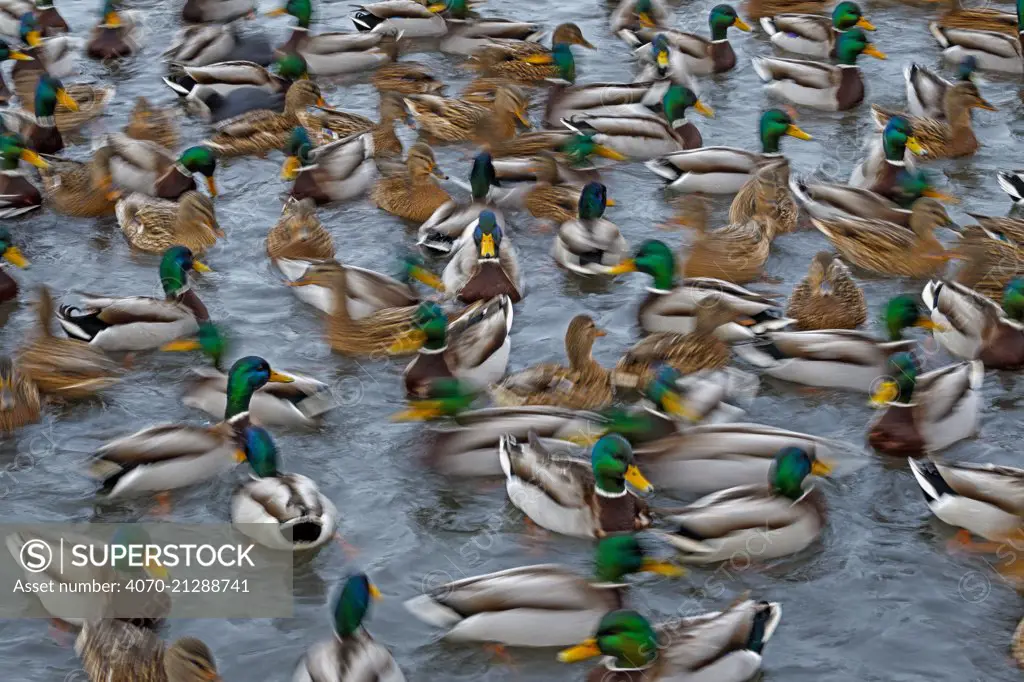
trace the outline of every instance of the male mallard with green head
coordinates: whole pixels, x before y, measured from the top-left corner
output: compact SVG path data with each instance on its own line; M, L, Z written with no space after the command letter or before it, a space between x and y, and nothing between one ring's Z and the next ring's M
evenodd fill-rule
M777 14L771 17L761 17L760 23L773 45L788 52L823 58L836 56L837 40L844 32L857 28L872 32L876 29L867 19L857 3L846 0L836 5L830 17L816 14Z
M37 152L43 154L55 154L64 148L64 143L54 117L59 102L73 111L78 111L78 105L65 89L61 81L43 73L39 78L35 92L34 119L25 119L21 131L29 146Z
M5 227L0 227L0 257L5 262L20 268L27 268L29 264L15 243L9 231ZM16 299L18 292L17 282L6 272L4 267L0 267L0 303Z
M210 148L203 146L194 146L186 149L177 157L167 150L152 142L134 139L122 134L108 135L102 144L109 149L110 169L114 183L117 187L145 194L162 199L177 200L185 193L197 189L194 174L204 175L207 189L211 197L215 198L219 195L214 177L217 165L217 157Z
M608 203L606 186L598 182L592 182L585 185L579 197L577 217L564 223L560 226L552 248L552 255L558 263L570 271L582 275L603 275L628 257L629 245L615 224L603 217Z
M726 72L734 68L736 63L736 55L728 39L728 28L736 28L745 32L751 32L750 28L738 15L733 7L727 4L719 4L712 8L709 15L710 39L694 34L671 29L661 30L667 38L670 44L681 51L686 70L689 74L703 75Z
M501 438L499 455L501 466L505 474L508 499L536 524L553 532L582 538L599 538L611 534L645 529L651 524L647 503L626 488L627 483L642 493L649 493L654 489L634 463L633 451L628 441L619 434L606 434L591 447L590 462L553 455L532 430L525 444L508 435Z
M19 168L21 160L41 169L47 169L49 164L35 152L27 148L27 144L20 135L8 132L0 135L0 218L11 218L39 208L42 202L42 196L38 189L28 180Z
M924 374L920 373L918 360L911 353L899 353L890 357L881 383L877 382L871 399L872 405L884 409L883 413L871 423L867 441L878 452L888 455L914 457L941 450L975 434L980 420L981 389L984 378L984 364L979 360L952 365Z
M491 199L491 187L501 187L496 174L492 154L484 150L475 155L469 178L469 184L472 200L469 204L461 204L452 200L442 205L418 229L418 244L429 249L445 253L450 252L453 247L473 223L478 220L482 211L486 209L492 211L498 224L504 226L506 222L504 216Z
M934 332L936 339L954 355L969 360L980 359L988 369L1019 369L1024 367L1024 278L1016 277L1005 287L1000 305L976 291L955 282L932 279L925 287L922 296L932 320L940 329Z
M489 299L502 295L508 296L513 303L520 302L524 291L516 249L506 238L492 210L482 210L469 238L462 236L454 249L454 254L442 274L445 290L466 304Z
M135 12L125 12L119 11L120 0L104 0L101 20L93 29L86 46L86 53L91 58L99 60L112 60L130 56L139 50L142 37L142 27Z

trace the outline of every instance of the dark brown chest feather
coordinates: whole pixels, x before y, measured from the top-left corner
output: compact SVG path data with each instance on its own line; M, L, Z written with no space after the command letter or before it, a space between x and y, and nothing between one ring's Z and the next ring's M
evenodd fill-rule
M1019 369L1024 366L1024 333L1005 327L1000 327L984 338L979 358L984 364L986 368L997 369Z
M321 187L316 177L317 174L315 169L301 171L295 180L291 192L291 196L298 200L309 198L313 199L319 206L331 202L331 197L326 194Z
M722 42L713 42L711 48L711 54L715 73L728 71L734 68L737 60L736 55L731 45L727 40Z
M33 124L28 135L28 141L34 151L43 154L55 154L64 149L64 143L62 137L59 131L56 127L43 127L37 124Z
M843 111L850 109L863 101L865 92L862 75L859 68L842 68L840 82L837 94L837 106L838 110Z
M24 177L20 175L5 175L0 175L0 195L9 206L16 207L39 206L42 202L41 192Z
M644 528L651 524L647 515L648 507L646 502L631 493L627 494L621 497L611 498L596 496L598 508L599 526L606 533L610 534L614 533L631 532Z
M176 168L172 167L157 180L155 187L155 195L159 198L171 200L178 200L184 192L196 190L196 184L193 177L183 175Z
M510 279L498 261L486 261L479 264L459 293L459 299L467 304L483 300L489 300L502 294L508 295L512 302L516 304L520 299L520 294L515 284Z
M872 428L868 436L868 442L877 451L884 454L903 457L908 456L922 456L925 452L925 443L916 423L913 407L890 405L880 419Z
M676 131L683 144L683 148L688 150L703 147L702 135L696 126L689 122L687 122Z
M420 353L416 356L407 369L404 378L408 396L426 398L426 390L431 380L441 378L449 378L453 376L446 359L447 353Z

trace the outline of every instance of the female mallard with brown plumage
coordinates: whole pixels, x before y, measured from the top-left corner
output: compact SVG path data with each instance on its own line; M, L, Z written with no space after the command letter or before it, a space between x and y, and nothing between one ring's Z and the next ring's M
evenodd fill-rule
M955 254L947 250L936 238L933 232L936 228L953 224L944 207L934 199L922 198L914 202L908 228L881 220L849 217L813 218L812 222L832 243L845 259L857 267L885 274L913 277L925 277L931 275Z
M933 333L937 340L954 355L967 360L980 359L988 369L1018 369L1024 366L1024 279L1014 278L1006 287L1000 304L960 284L939 280L932 280L925 286L922 297L933 321L939 328Z
M617 265L628 257L629 245L616 225L603 217L608 204L606 187L598 182L587 183L581 192L577 216L561 225L552 248L552 255L558 263L572 272L582 275L606 275L608 269Z
M113 187L109 166L110 148L99 148L88 162L84 162L47 156L48 167L40 171L47 200L57 212L67 215L82 217L100 217L113 214L120 194Z
M20 161L25 161L41 169L46 168L48 164L35 152L28 149L25 140L15 133L0 134L0 218L11 218L39 208L42 203L42 194L25 176L19 169Z
M194 637L182 637L168 646L153 631L122 621L107 618L85 623L75 642L75 649L90 680L105 680L109 682L126 682L131 679L143 682L199 682L219 680L215 658L207 645Z
M176 149L178 142L178 133L175 118L168 110L153 107L145 97L139 96L136 100L131 114L131 118L124 131L128 136L138 140L148 140L168 149Z
M965 9L961 0L950 0L951 8L939 17L935 24L943 28L968 29L980 31L993 31L1014 36L1018 34L1018 12L1007 12L987 7ZM1017 8L1021 7L1020 2L1016 2Z
M404 100L405 105L421 132L428 140L449 143L469 140L474 138L490 140L506 140L514 137L520 124L528 128L530 123L526 117L527 99L513 86L503 86L496 90L494 104L489 108L481 105L431 94L409 95Z
M424 94L438 93L445 88L444 83L435 77L428 67L418 62L405 61L386 64L374 71L370 81L383 97L387 93L401 95Z
M123 374L122 368L98 348L79 341L55 337L52 332L52 323L54 315L53 301L49 290L45 286L40 288L40 297L36 306L37 330L35 337L19 350L17 358L19 367L38 387L41 392L51 398L74 400L91 396L117 383Z
M568 366L550 363L535 366L511 375L490 388L490 395L498 406L546 405L577 409L600 409L610 404L613 398L609 372L592 358L592 348L595 340L605 335L604 331L598 328L590 316L578 315L570 321L565 336L565 350L569 362Z
M1024 251L1013 243L990 233L980 226L965 226L957 251L964 261L954 277L957 282L993 300L999 300L1010 281L1017 277L1024 276Z
M299 279L287 283L294 287L315 286L327 288L332 296L331 311L328 316L326 333L328 342L334 351L347 355L379 357L386 354L403 333L409 330L417 310L417 305L377 309L358 319L354 319L348 304L349 289L347 269L335 262L327 261L315 263L305 271Z
M612 374L612 382L617 386L632 388L644 386L653 378L658 365L667 364L685 375L701 370L723 368L728 362L731 354L729 346L716 335L716 329L733 321L750 327L754 321L732 307L723 296L707 296L696 313L693 331L685 334L659 332L651 334L632 346L618 362Z
M513 318L512 302L505 295L486 301L477 302L460 313L457 319L451 320L435 302L425 302L420 304L413 319L413 328L401 335L389 349L391 353L417 352L416 356L403 370L403 379L408 396L426 397L429 386L434 380L456 377L473 389L481 389L499 380L505 373L510 355L511 341L509 337Z
M474 55L471 63L482 71L485 75L505 78L521 82L534 82L561 77L561 73L552 56L552 50L535 41L503 40L495 39ZM551 45L579 45L591 49L597 49L583 37L582 30L575 23L565 23L557 26L552 33Z
M26 374L7 357L0 357L0 432L9 433L27 424L39 421L41 410L41 401L39 390Z
M787 316L796 320L796 330L855 329L867 320L867 310L864 295L845 264L829 252L819 252L812 260L806 277L794 288L786 312Z
M930 159L955 158L972 154L978 149L979 143L974 133L971 120L971 109L978 108L990 111L998 110L981 96L976 85L971 81L960 81L948 88L944 100L944 108L945 120L939 121L934 119L906 116L912 128L912 135ZM872 105L872 115L879 126L884 127L890 118L898 114L877 105Z
M311 199L298 200L289 199L283 207L281 217L269 231L266 242L266 250L268 257L274 260L283 258L288 259L311 260L330 259L334 257L335 249L330 233L323 227L316 214L316 203Z
M403 149L402 144L395 133L394 122L403 120L406 113L401 100L396 94L382 94L379 111L379 121L375 122L366 117L348 112L319 106L308 110L298 111L297 116L300 125L306 129L311 138L322 143L359 134L368 133L372 134L372 156L379 157L401 156Z
M195 254L200 254L216 244L218 238L224 238L225 234L218 224L212 199L197 191L185 192L178 202L154 198L141 193L134 193L117 202L116 213L119 226L132 246L144 251L159 253L174 245L184 245Z
M470 236L463 235L454 249L454 254L442 274L445 290L465 303L491 299L500 295L507 295L513 303L519 302L523 295L523 284L516 251L510 242L505 241L504 235L493 211L485 210L480 212L474 228Z
M452 199L450 195L438 185L436 178L446 179L445 175L437 168L432 149L426 143L418 142L411 147L406 160L404 169L379 179L371 192L371 200L380 208L401 218L421 223L425 221L441 206Z
M561 183L558 159L554 154L541 154L533 160L533 170L536 180L527 191L523 200L524 208L537 219L549 221L557 225L561 225L577 217L579 202L583 192L580 185Z
M139 50L143 33L140 14L134 11L124 12L117 9L120 3L115 0L104 0L101 20L92 30L86 45L86 53L91 58L99 60L112 60L130 56Z
M568 458L551 453L532 430L526 442L520 442L508 434L500 440L499 460L506 479L506 487L509 500L537 525L556 533L585 538L600 538L613 533L630 532L647 528L651 522L647 504L625 487L627 483L642 493L651 493L653 488L634 463L633 451L628 441L619 434L606 434L591 447L590 461Z
M878 385L872 396L872 405L884 409L883 413L870 424L868 442L878 452L889 455L914 457L941 450L977 433L981 406L981 390L985 374L983 362L977 360L949 366L920 375L919 363L911 353L899 353L890 357L885 374L887 379Z
M258 110L249 112L217 124L215 134L202 144L221 156L228 157L252 154L263 154L283 147L292 131L299 123L297 114L312 105L324 106L324 102L318 86L312 80L300 80L290 86L285 97L285 108L283 113L266 110Z
M709 297L724 297L730 307L751 319L751 325L730 322L717 329L716 335L729 342L752 339L756 333L788 327L793 321L784 317L782 309L771 299L725 281L709 278L691 278L677 282L675 258L667 245L657 240L647 240L639 246L634 256L614 268L615 274L640 271L653 277L653 286L647 289L648 293L638 308L638 320L641 327L649 333L664 332L675 334L687 334L695 329L697 316L704 307L704 301Z

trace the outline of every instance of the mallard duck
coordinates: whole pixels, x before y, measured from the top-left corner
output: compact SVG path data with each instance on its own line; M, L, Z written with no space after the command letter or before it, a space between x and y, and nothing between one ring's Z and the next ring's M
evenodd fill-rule
M476 155L469 175L469 187L473 200L468 204L462 204L452 200L442 205L419 227L417 244L431 250L446 253L452 251L471 225L477 221L482 211L489 210L495 215L495 220L500 228L506 225L504 214L494 205L492 187L498 187L499 183L490 153L483 151Z
M27 268L29 264L15 244L10 232L5 227L0 227L0 258L7 262L20 268ZM15 299L18 292L17 282L5 272L6 268L0 267L0 303Z
M684 571L673 563L652 558L632 533L599 539L594 551L594 576L588 579L565 567L552 564L519 567L471 577L431 587L423 594L405 602L406 609L419 620L446 630L444 638L449 641L499 642L506 645L534 647L563 646L577 642L594 632L598 622L607 612L622 607L628 595L627 575L646 572L668 577L679 577ZM501 593L503 604L497 605L485 595ZM552 604L547 595L562 594L564 603Z
M618 33L633 48L633 57L641 68L633 81L637 83L665 81L688 88L696 93L700 91L697 79L688 69L686 58L684 51L670 42L668 35L663 29L642 29L637 32L625 29Z
M971 124L971 108L978 108L990 111L998 111L995 107L982 98L975 84L970 81L960 81L947 89L944 99L944 121L927 118L908 117L915 138L930 159L955 158L972 154L978 149L979 145ZM876 105L872 105L872 113L879 126L884 126L895 113Z
M982 31L994 31L1011 35L1018 35L1018 30L1017 12L1007 12L988 7L964 9L961 0L951 0L951 8L938 18L937 24L944 28L972 29Z
M896 296L886 304L883 314L889 340L883 341L865 332L838 329L814 331L774 331L761 334L754 343L736 345L734 350L743 359L772 377L805 385L866 391L872 390L879 376L885 375L888 359L895 353L914 350L916 341L903 338L903 330L914 327L933 330L937 327L929 318L918 302L909 296Z
M1015 278L1006 286L1001 305L967 287L953 282L933 280L926 285L922 294L925 305L938 329L934 333L936 339L954 355L969 360L980 359L988 369L1018 369L1024 366L1024 279Z
M1017 246L1024 246L1024 219L1010 216L1004 217L989 216L973 213L967 214L978 222L978 228L990 238Z
M646 162L647 167L668 182L671 189L686 192L735 194L766 158L780 157L779 142L784 135L810 141L811 136L796 126L789 114L777 109L770 109L762 115L759 126L762 151L758 153L732 147L708 147L677 152Z
M562 169L555 154L541 154L527 164L526 171L532 175L533 180L521 196L522 207L537 219L559 226L578 217L579 200L582 194L582 186L570 181L564 183L560 177ZM607 199L608 205L612 203L612 199Z
M38 422L41 414L41 399L37 385L7 357L0 356L0 433L9 433L25 425Z
M253 480L241 485L231 497L231 522L237 530L262 546L275 550L290 551L306 560L312 559L334 537L338 522L338 512L334 505L318 488L313 480L298 474L285 474L280 471L276 446L270 434L264 428L249 425L239 435L242 451L252 470Z
M303 80L295 83L288 89L284 113L279 113L268 110L258 110L249 112L217 124L215 134L202 144L221 157L228 157L253 154L262 154L283 147L298 122L297 112L303 111L310 105L325 105L319 88L312 80Z
M152 197L141 193L134 193L118 201L116 207L116 213L118 224L130 244L135 248L153 253L161 253L174 245L182 245L188 248L195 254L201 254L226 236L218 223L212 199L196 191L188 191L177 202Z
M360 6L351 19L359 32L381 32L388 31L404 33L408 38L436 38L447 34L447 25L441 14L447 7L446 3L423 4L414 0L384 0Z
M118 11L119 0L104 0L101 21L92 30L86 46L86 52L89 57L100 60L111 60L130 56L138 51L143 34L140 15L135 12Z
M260 424L300 427L318 426L322 415L336 406L328 385L311 377L291 371L277 371L278 375L291 379L286 383L280 382L268 383L255 392L250 403L249 414ZM182 399L184 405L218 416L224 413L227 401L228 376L223 372L223 362L230 344L217 326L210 321L202 321L196 337L174 341L161 347L160 351L177 352L200 350L212 363L212 367L193 367L194 376Z
M746 0L743 6L744 13L753 19L785 13L798 13L821 14L825 11L826 3L821 0Z
M642 386L651 380L658 366L665 363L685 374L707 369L719 369L726 365L730 357L729 345L716 336L718 328L729 323L736 323L748 326L753 325L754 321L730 306L725 297L712 295L703 299L694 317L694 329L686 334L663 332L650 334L630 348L618 362L612 376L612 382L617 386L632 388Z
M510 334L513 320L512 304L507 296L499 296L490 300L477 302L450 322L448 317L435 302L420 303L412 320L412 328L399 336L388 350L392 353L403 354L414 350L418 355L404 368L403 377L407 396L425 396L429 382L441 378L457 377L474 388L483 388L499 380L507 369L511 346Z
M446 98L432 94L408 95L404 101L409 113L415 121L421 134L431 140L446 143L464 141L477 137L501 141L514 137L520 124L528 128L530 123L526 117L527 100L515 87L498 87L494 102L490 108L457 99Z
M865 159L855 166L849 179L849 186L868 189L894 201L900 201L899 197L907 191L905 185L911 184L909 174L918 172L915 167L914 156L924 154L924 149L914 136L910 121L901 114L890 118L886 123L877 141L871 144Z
M124 129L124 133L134 139L151 141L169 150L177 147L178 139L178 133L174 115L167 110L153 107L145 97L139 95L136 99L131 115L131 119Z
M796 320L795 328L800 331L839 329L855 329L867 320L867 309L863 292L853 278L847 266L830 252L819 252L811 261L807 276L794 288L786 312L787 316Z
M185 0L185 4L181 9L181 20L190 24L219 24L240 19L248 19L256 16L256 6L260 3L256 0Z
M357 133L329 143L314 147L305 128L300 126L293 129L284 148L287 157L281 172L282 179L293 181L289 192L290 198L298 200L311 199L316 205L355 198L368 191L377 175L378 168L374 158L374 132Z
M671 45L680 50L688 73L702 75L725 72L733 69L736 63L736 56L727 36L727 29L734 27L745 32L751 32L750 28L737 14L734 8L727 4L720 4L712 8L709 17L709 22L711 35L710 39L694 34L671 29L662 31Z
M31 183L19 169L20 161L25 161L41 169L46 168L49 164L35 152L27 148L26 142L18 134L6 133L0 135L0 188L0 218L11 218L39 208L42 203L42 196L38 189Z
M918 461L910 457L908 462L915 479L925 496L926 503L933 514L943 522L992 541L1012 541L1018 539L1023 528L1024 508L1019 491L1024 475L1024 470L1018 468L991 464L955 463L930 458L924 461Z
M168 573L155 556L140 557L134 561L128 560L127 549L133 546L144 546L154 542L140 524L123 524L118 527L109 539L58 531L54 533L42 529L20 530L7 536L5 542L8 550L23 572L25 584L32 585L44 609L57 621L75 627L83 627L89 622L101 618L110 623L122 623L148 631L162 624L173 606L169 594L155 590L142 594L127 588L126 583L132 580L167 580ZM72 561L72 551L109 551L116 547L122 551L117 554L111 551L111 563L101 566L91 563L81 566ZM58 563L38 572L30 569L22 558L34 546L58 559ZM109 591L71 590L70 585L91 584L93 580L112 586Z
M703 209L686 213L695 213L692 217L685 215L677 220L697 230L699 234L697 238L681 256L686 259L681 263L681 273L688 277L711 277L738 284L755 281L762 276L764 264L767 260L773 235L771 230L752 217L739 214L747 199L745 193L758 191L754 184L760 182L755 174L736 196L731 209L730 224L711 230L707 229L706 216ZM751 199L751 203L758 202L763 208L771 205L762 199Z
M269 231L266 242L267 256L273 260L280 259L317 260L333 258L335 251L333 240L316 215L316 203L311 199L289 199L283 207L281 217Z
M166 295L164 300L148 297L105 297L83 294L85 309L67 305L60 306L57 315L60 324L69 337L82 340L108 351L132 351L153 349L178 338L195 334L199 321L208 320L208 312L198 297L191 289L188 279L188 271L208 272L210 268L193 258L192 252L184 246L173 246L163 254L159 270L161 285Z
M617 273L640 271L654 278L653 287L649 287L647 297L641 302L638 312L639 325L649 333L664 332L685 335L696 328L696 317L706 298L713 295L724 297L729 306L753 320L754 324L748 326L735 323L726 324L716 331L716 335L730 342L753 338L753 334L772 329L784 329L794 322L784 317L776 302L734 284L710 278L692 278L677 282L675 260L671 250L664 243L657 240L647 240L639 246L634 257L614 267Z
M791 194L802 209L812 218L827 218L837 216L849 216L868 219L878 219L908 227L911 211L902 207L887 197L867 189L838 183L813 183L791 176L789 185Z
M34 101L35 111L34 116L28 116L14 109L5 110L5 122L9 128L17 130L32 149L41 154L54 154L65 148L61 133L55 122L55 112L58 102L63 104L73 111L78 110L78 103L69 95L60 81L45 74L39 78Z
M34 58L18 50L12 48L4 41L0 39L0 63L10 60L24 61L33 59ZM7 105L10 101L12 94L4 78L0 75L0 104Z
M280 111L284 109L286 92L294 82L309 78L305 58L295 54L284 54L278 58L272 71L254 62L248 61L228 61L205 66L192 66L172 63L168 65L168 75L162 79L174 92L185 99L185 107L188 112L209 123L216 123L254 110L265 109Z
M829 111L844 111L852 108L863 101L865 93L863 77L856 63L857 57L862 54L885 60L887 56L869 42L865 33L860 28L853 28L841 33L836 41L837 66L813 61L770 57L752 57L754 71L766 83L765 90L796 104Z
M979 360L949 366L920 375L918 362L911 353L898 353L889 357L883 381L878 383L871 399L872 405L885 410L871 423L867 441L877 451L883 454L898 456L917 456L941 450L976 434L980 420L981 390L984 379L984 364Z
M565 348L569 366L548 363L534 366L514 374L491 387L490 392L495 403L500 406L547 405L590 410L606 407L612 400L612 390L609 372L593 359L591 352L595 339L604 336L605 332L598 328L590 316L578 315L570 321L565 336Z
M536 524L553 532L582 538L599 538L611 533L628 532L647 528L651 522L647 504L626 488L626 482L643 493L649 493L654 489L634 463L632 448L626 439L617 434L605 435L592 446L590 461L553 456L531 430L526 444L506 434L500 442L500 463L507 480L506 485L509 500Z
M30 0L4 0L0 5L0 34L12 37L19 37L20 20L23 15L33 13L35 3Z
M904 76L906 83L908 113L915 117L935 119L941 121L945 119L945 105L947 93L955 84L941 77L931 70L912 62L904 68ZM967 56L957 67L957 77L956 82L973 80L977 64L973 57Z
M760 670L764 645L772 636L781 618L781 607L776 602L741 600L722 611L679 619L654 627L636 611L622 610L612 612L603 617L591 637L580 644L559 653L559 662L571 663L602 655L606 656L603 664L593 669L587 679L620 682L640 678L665 681L705 677L725 682L743 682L757 676Z
M225 23L186 25L179 30L172 45L162 55L172 71L176 71L181 67L202 67L226 62L247 60L261 65L273 62L270 44L262 37L252 40L248 40L242 36L235 22Z
M333 636L312 646L302 657L292 678L293 682L334 682L341 675L345 678L358 679L362 678L378 680L382 682L406 682L401 670L386 647L376 642L364 628L363 621L368 612L371 598L380 600L381 594L364 573L356 573L346 579L343 587L332 603L332 616Z
M383 95L387 93L400 95L440 93L445 88L445 84L437 78L427 66L418 62L410 61L387 63L375 70L370 80L371 84Z
M406 113L400 97L389 93L381 96L379 119L376 123L368 118L348 112L322 107L315 107L309 110L297 112L299 123L313 138L326 142L361 134L370 134L372 145L368 144L368 151L375 157L400 157L403 150L402 144L395 132L395 122L404 120Z
M618 35L623 31L635 31L641 29L656 29L667 25L670 20L670 14L665 4L660 0L621 0L609 18L611 31Z
M109 150L101 147L88 162L63 159L53 156L46 155L47 167L40 170L41 176L47 200L57 212L67 215L82 217L101 217L113 214L120 193L113 189L109 165Z
M956 253L946 250L933 234L935 228L953 224L944 207L936 199L922 198L913 204L908 228L882 220L837 216L830 218L812 218L812 222L832 243L844 258L857 267L879 273L912 277L924 277L932 274Z
M104 115L107 106L113 99L117 89L113 86L77 83L66 86L48 74L41 74L40 81L47 79L49 83L49 90L44 93L45 103L41 108L35 101L40 95L41 91L38 83L32 92L32 96L29 101L22 100L22 104L27 106L31 103L36 119L35 123L43 128L54 127L63 134L68 134ZM32 123L31 119L23 112L11 110L9 114ZM44 120L38 120L41 115ZM47 153L40 149L40 153Z
M824 497L811 487L804 489L807 476L829 474L831 468L796 445L781 448L774 456L767 483L735 487L710 494L681 509L666 514L665 521L679 529L671 532L656 531L657 536L678 550L684 562L703 564L724 561L743 551L756 541L764 550L756 555L759 561L768 561L800 552L815 541L825 526Z
M237 462L240 432L250 423L249 405L254 393L268 382L292 382L290 377L274 372L264 358L249 356L236 360L228 373L227 402L223 421L211 426L195 426L183 424L164 424L150 427L108 443L100 448L89 466L89 474L102 481L101 497L110 500L140 493L164 491L196 484L231 470Z
M979 69L1018 74L1024 73L1024 54L1018 38L1019 32L1024 30L1022 23L1022 13L1017 11L1012 30L1005 33L989 30L980 30L976 28L959 28L943 26L941 21L929 22L929 30L942 49L942 56L947 62L960 63L966 56L975 57Z
M488 209L480 213L469 239L462 237L453 249L453 256L441 275L445 290L466 304L488 299L501 295L507 295L513 303L519 302L524 294L522 276L515 247L506 239L494 213Z
M111 173L116 186L135 192L139 192L162 199L177 200L185 193L197 189L193 175L198 173L204 176L209 195L216 198L218 194L214 175L217 164L217 157L210 148L203 146L190 147L177 156L155 143L134 139L122 134L111 134L100 143L100 148L109 147Z
M451 200L450 195L438 185L436 178L447 179L436 165L432 149L426 143L418 142L410 148L403 171L379 179L371 191L371 200L380 208L401 218L421 223L427 220L441 206Z
M54 5L52 0L35 0L35 10L34 15L37 27L41 36L50 37L69 32L70 28L60 13Z
M603 217L608 204L606 187L597 181L584 186L579 199L577 217L560 225L552 249L552 255L558 263L572 272L581 275L597 275L608 274L608 270L625 260L629 254L629 245L616 225Z
M79 72L80 53L85 44L83 39L67 35L61 35L43 39L39 22L32 13L26 13L21 17L18 32L23 43L27 46L24 52L33 59L17 61L10 73L14 89L20 100L22 109L32 111L34 107L34 94L39 77L45 73L57 79L64 78Z
M532 82L543 81L553 78L565 78L565 71L556 53L561 45L563 52L568 52L570 60L572 56L569 46L578 45L591 49L596 49L583 35L582 30L575 23L564 23L557 26L552 33L551 43L552 48L548 49L536 41L508 40L493 40L474 54L471 63L488 75L506 78L521 82ZM574 80L574 64L573 77L565 80Z
M410 326L418 308L416 304L372 309L367 315L357 319L351 312L349 301L350 291L348 269L333 261L317 262L306 269L299 279L288 282L289 286L314 286L327 288L332 294L332 304L327 323L327 337L332 349L342 354L368 356L377 356L386 352Z
M39 300L36 306L37 322L35 337L20 348L17 357L18 368L48 397L73 400L91 396L110 387L119 382L123 374L123 369L98 348L75 340L59 338L52 334L52 322L54 314L53 302L49 289L44 286L40 288Z
M444 14L449 29L439 42L440 52L470 56L492 45L494 40L507 41L539 42L545 35L539 24L502 18L474 16L465 0L447 0Z
M837 40L842 33L856 27L868 31L875 31L874 27L863 14L860 6L847 0L836 5L830 17L816 14L794 14L786 13L760 17L760 23L773 45L788 52L823 58L836 56Z
M965 262L956 272L955 281L993 300L1000 300L1007 286L1014 278L1024 276L1024 255L1018 247L1004 237L1000 238L979 225L965 228L956 252Z
M219 679L214 655L206 644L194 637L181 637L168 646L153 632L121 621L105 619L84 623L75 643L75 649L90 680L105 680L109 682L120 682L130 680L145 680L149 682L200 682Z

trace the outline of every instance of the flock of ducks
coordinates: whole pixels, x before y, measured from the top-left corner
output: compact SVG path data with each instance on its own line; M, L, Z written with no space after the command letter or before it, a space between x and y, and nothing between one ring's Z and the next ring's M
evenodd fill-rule
M730 367L734 355L766 376L805 386L867 393L881 413L866 429L869 444L882 455L906 457L933 514L966 533L964 545L992 552L1021 535L1023 469L932 460L930 455L977 433L985 370L1020 370L1024 358L1024 219L978 216L950 250L934 234L953 223L920 163L974 154L980 144L971 127L972 109L996 110L979 92L975 70L1024 73L1024 13L952 8L929 25L943 55L957 70L953 81L914 63L906 68L906 111L870 107L878 130L847 185L794 176L783 153L783 139L809 140L792 106L841 112L866 98L858 57L886 58L867 36L875 29L856 2L842 1L828 13L818 0L750 0L741 13L725 3L711 9L706 36L671 28L676 11L659 0L624 0L611 10L609 31L633 49L639 76L631 83L578 83L573 49L594 49L577 24L561 24L549 36L537 24L482 16L464 0L434 4L387 0L358 8L351 32L316 32L311 0L291 0L268 14L297 21L288 40L276 48L241 28L256 12L254 0L186 0L179 41L166 52L166 82L186 111L212 127L206 141L179 151L175 115L140 98L124 131L96 139L88 161L64 159L65 137L102 115L116 91L107 85L68 83L79 55L114 61L137 53L144 33L140 15L109 0L87 39L75 37L50 1L0 0L0 45L0 59L15 61L0 113L0 216L13 219L46 204L57 214L115 218L131 247L158 255L163 297L80 295L75 304L55 305L47 288L37 295L38 330L0 369L0 430L10 432L39 419L47 401L78 401L113 387L128 371L115 354L157 350L201 353L205 360L183 401L222 421L152 426L103 445L87 465L103 500L152 495L214 479L247 461L253 477L233 493L229 518L261 545L309 560L336 536L339 512L308 477L281 472L271 428L316 427L335 404L325 383L248 355L227 365L230 344L191 285L208 267L198 258L225 236L217 218L217 167L232 158L282 151L290 195L266 240L266 255L298 298L323 313L330 348L353 357L412 356L403 376L409 406L396 420L437 420L426 461L452 477L505 476L510 503L547 531L595 541L593 577L551 564L521 567L441 585L406 603L411 613L455 641L560 648L563 663L603 657L587 680L707 679L740 682L754 676L781 617L780 604L743 598L718 612L657 624L629 606L628 575L645 571L676 578L685 564L717 563L763 543L759 561L788 556L812 545L826 525L824 495L809 478L828 475L849 444L744 421L744 405L757 391L757 377ZM594 360L591 348L605 334L587 314L570 320L565 335L566 364L542 364L508 375L514 307L528 292L529 271L519 261L508 213L525 212L554 229L550 254L572 277L607 278L638 272L651 280L636 316L643 335L610 370ZM159 602L145 621L82 620L76 649L91 680L219 680L213 653L187 636L166 647L152 629L170 610ZM706 145L688 110L709 118L701 77L736 68L730 30L748 31L758 22L782 56L752 56L754 70L772 97L789 103L760 115L758 149ZM332 604L333 637L308 650L294 680L405 679L394 659L362 626L377 588L361 572L348 577ZM632 246L605 213L613 203L599 177L603 167L640 160L682 200L672 225L694 228L697 239L680 253L658 239ZM406 256L396 277L341 263L316 206L366 197L380 209L416 225L416 254ZM773 240L808 222L827 237L837 253L818 253L786 306L743 287L762 278ZM921 296L899 295L884 305L885 339L860 330L869 312L850 266L879 275L926 280ZM327 106L317 80L366 73L381 96L377 120ZM460 59L479 75L456 97L407 53L435 49ZM434 160L434 145L477 144L468 183L448 178ZM925 370L913 328L924 328L961 363ZM655 487L703 497L678 510L651 509L641 496ZM734 195L725 227L709 228L703 194ZM0 227L0 255L14 267L29 265L10 230ZM1024 202L1024 173L1006 172L998 181L1015 202ZM18 299L17 280L0 269L0 300ZM6 538L15 557L29 540L56 541L26 532ZM400 123L417 129L419 138L406 150L395 130ZM531 130L530 97L544 99L540 130ZM425 256L448 260L440 276L430 271ZM64 579L46 572L25 577L40 585ZM451 184L470 192L468 201L452 199ZM943 273L953 259L964 261L953 279ZM472 408L487 393L495 407Z

